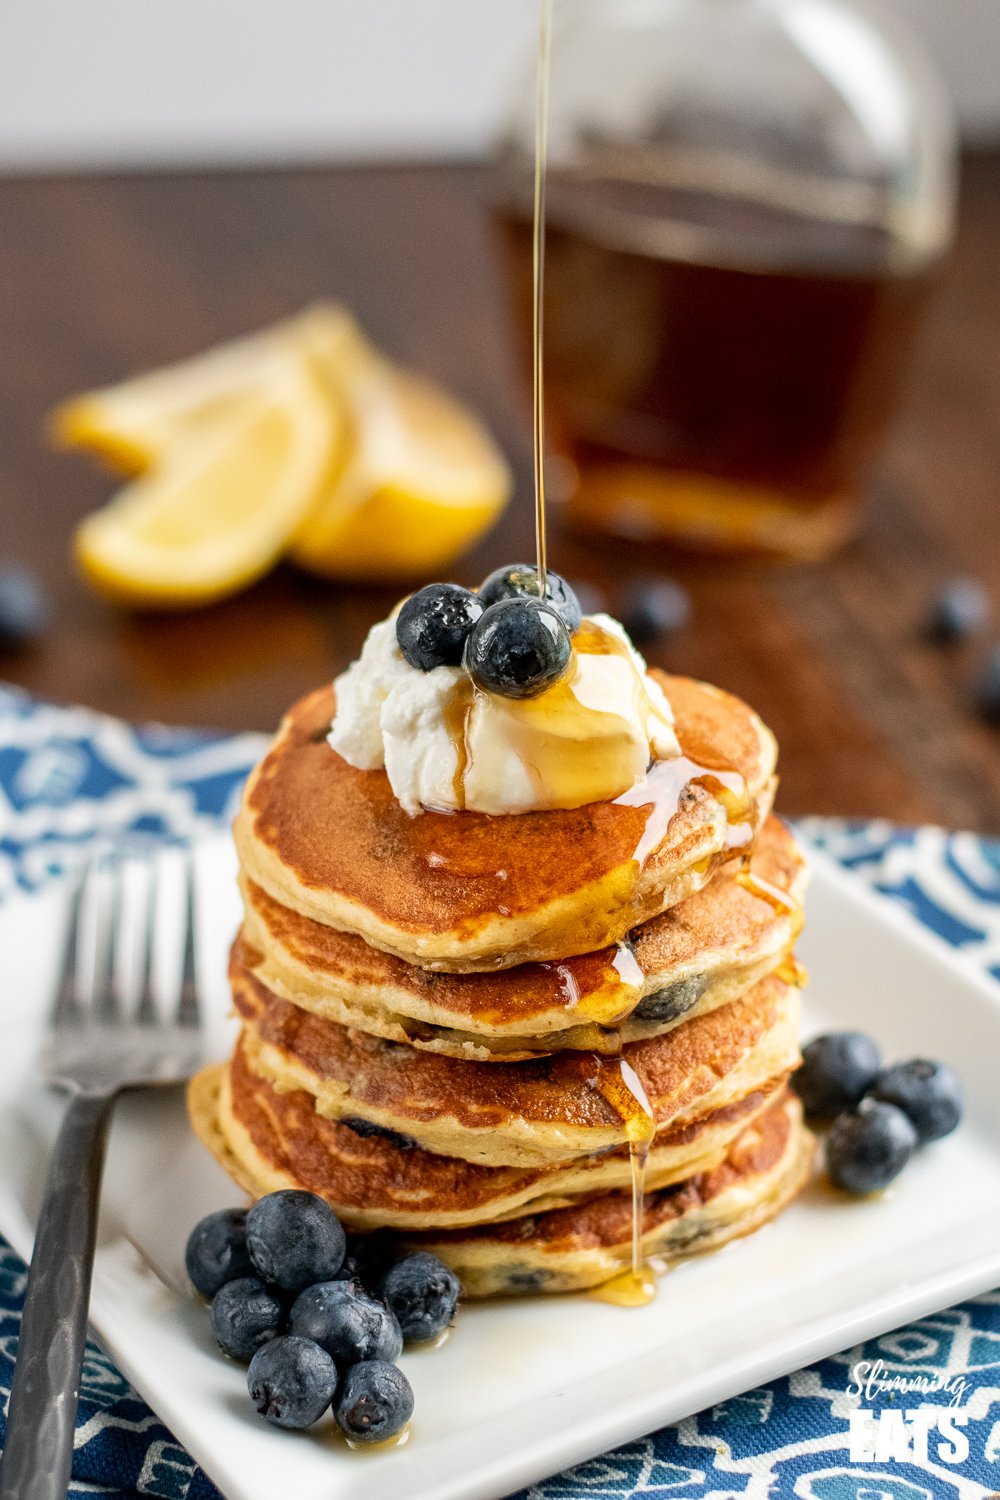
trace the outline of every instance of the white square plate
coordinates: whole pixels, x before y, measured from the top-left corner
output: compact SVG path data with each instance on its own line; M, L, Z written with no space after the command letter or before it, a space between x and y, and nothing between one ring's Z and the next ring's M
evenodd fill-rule
M183 1248L187 1232L202 1214L241 1197L189 1132L179 1091L125 1100L118 1106L105 1180L91 1319L106 1349L231 1500L268 1500L285 1493L313 1500L490 1500L799 1366L1000 1282L1000 1093L995 1086L1000 1044L1000 992L881 897L866 891L817 853L801 954L811 972L805 1031L853 1025L874 1033L889 1058L939 1054L960 1071L968 1093L968 1117L956 1135L921 1152L892 1189L875 1202L847 1203L817 1184L774 1225L717 1253L693 1260L665 1276L653 1306L629 1311L577 1296L466 1306L444 1348L403 1356L417 1398L412 1441L398 1450L354 1455L330 1431L291 1435L265 1426L249 1407L242 1370L216 1353L205 1311L185 1290ZM57 887L34 897L14 898L0 912L0 987L4 1042L0 1057L0 1230L26 1255L59 1105L38 1087L32 1067L61 946L65 894ZM224 957L238 914L230 840L222 836L198 848L199 919L204 990L212 1013L212 1052L222 1057L231 1043ZM162 856L166 886L178 867L169 851Z

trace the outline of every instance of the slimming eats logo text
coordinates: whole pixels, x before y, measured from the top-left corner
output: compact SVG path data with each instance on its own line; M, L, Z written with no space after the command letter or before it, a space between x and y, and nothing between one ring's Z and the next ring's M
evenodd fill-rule
M849 1441L851 1462L925 1462L933 1460L955 1466L969 1457L969 1442L962 1429L969 1423L969 1413L961 1409L969 1385L962 1375L886 1375L884 1361L860 1361L853 1366L846 1395L863 1403L849 1413ZM943 1395L949 1400L932 1404L927 1398ZM888 1400L891 1404L877 1411L874 1407L879 1400Z

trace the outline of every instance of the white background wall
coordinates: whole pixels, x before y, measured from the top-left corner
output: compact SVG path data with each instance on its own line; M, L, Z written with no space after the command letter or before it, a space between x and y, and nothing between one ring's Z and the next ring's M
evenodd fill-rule
M0 0L0 170L275 161L370 155L463 154L480 149L489 137L533 37L536 0ZM1000 0L896 0L925 33L956 96L967 137L1000 139Z

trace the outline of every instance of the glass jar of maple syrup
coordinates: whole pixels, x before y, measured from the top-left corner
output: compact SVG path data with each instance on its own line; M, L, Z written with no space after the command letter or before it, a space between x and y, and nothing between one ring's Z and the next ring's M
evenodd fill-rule
M930 64L890 11L853 0L556 0L551 62L544 312L545 393L550 441L569 462L562 498L573 526L645 541L661 539L701 550L806 558L827 554L852 531L874 454L895 406L919 314L952 231L956 150L950 113ZM526 84L497 155L499 218L527 352L531 327L534 98Z

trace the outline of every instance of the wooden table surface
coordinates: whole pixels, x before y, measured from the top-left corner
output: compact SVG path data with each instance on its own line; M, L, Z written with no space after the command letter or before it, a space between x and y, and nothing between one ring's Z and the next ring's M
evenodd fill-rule
M78 701L129 717L233 727L271 727L290 700L334 673L356 654L369 624L386 613L394 593L321 584L284 567L245 595L203 612L167 617L129 616L94 597L75 576L68 551L73 524L110 492L110 481L80 457L47 452L41 432L44 412L68 393L192 352L293 311L319 295L342 297L386 349L446 382L483 412L516 465L519 493L501 524L455 572L470 584L500 562L531 555L530 426L479 172L459 167L386 168L24 181L0 183L0 474L1 556L35 568L51 593L55 618L45 638L27 654L0 656L0 675L48 698ZM872 815L1000 831L1000 733L979 723L970 708L970 682L995 637L943 652L922 643L918 623L939 584L959 572L980 575L994 593L1000 637L1000 155L966 161L956 249L923 331L904 406L889 444L861 538L829 565L767 570L665 559L664 568L691 588L695 611L690 629L648 653L668 668L713 680L750 699L780 738L784 811ZM556 535L553 566L604 587L613 608L636 568L632 559Z

